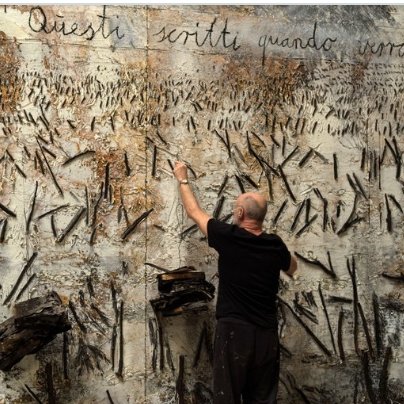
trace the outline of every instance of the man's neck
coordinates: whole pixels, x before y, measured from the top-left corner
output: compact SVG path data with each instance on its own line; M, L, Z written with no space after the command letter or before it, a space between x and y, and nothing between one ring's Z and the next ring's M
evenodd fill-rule
M244 221L238 225L240 227L253 234L258 236L259 235L263 232L262 226L256 223L257 222Z

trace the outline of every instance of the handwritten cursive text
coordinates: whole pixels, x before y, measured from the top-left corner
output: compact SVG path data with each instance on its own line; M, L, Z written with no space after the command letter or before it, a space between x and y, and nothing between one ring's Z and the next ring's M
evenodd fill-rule
M92 40L100 32L103 38L106 39L115 33L118 39L123 39L124 34L119 35L119 26L117 26L109 32L106 26L106 22L111 19L106 16L106 6L103 6L103 15L96 15L101 19L97 28L94 28L91 22L87 25L83 27L76 22L67 24L64 20L64 16L56 13L56 17L61 20L48 21L48 18L44 10L39 6L35 7L31 8L29 18L29 26L31 30L37 33L42 32L49 34L53 32L61 33L65 36L72 35L83 37L87 40Z
M228 29L228 19L226 19L222 30L216 26L217 18L214 18L209 28L204 30L199 28L199 21L196 25L197 29L192 31L184 30L180 30L176 28L170 29L165 26L157 33L152 36L160 36L158 42L168 41L170 43L182 43L182 45L186 45L189 39L195 43L198 47L209 46L213 48L217 47L220 43L225 48L233 47L233 50L237 50L241 47L237 43L237 33L233 38L229 38L231 33Z
M262 65L264 66L266 58L266 50L269 45L272 45L285 48L304 49L309 48L314 49L317 51L323 50L328 51L331 49L332 45L338 39L334 38L327 37L321 43L317 37L317 22L315 22L312 35L309 39L303 39L299 37L292 39L288 37L281 39L272 35L262 35L259 39L259 45L262 49Z

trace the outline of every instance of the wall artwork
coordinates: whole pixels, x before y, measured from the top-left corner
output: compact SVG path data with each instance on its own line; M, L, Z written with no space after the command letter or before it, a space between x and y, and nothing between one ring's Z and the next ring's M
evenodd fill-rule
M0 323L12 317L14 304L56 291L67 310L72 329L62 332L35 354L26 356L10 370L0 372L0 403L211 403L211 379L217 256L183 210L172 168L178 158L189 165L192 186L203 206L212 216L230 222L234 201L241 192L257 190L267 196L270 205L264 229L281 235L301 266L294 280L283 275L279 295L279 329L282 346L279 403L404 403L403 287L404 131L404 6L197 6L7 5L0 8ZM172 295L164 294L177 272L186 276L178 290L192 286L194 295L207 297L166 309Z

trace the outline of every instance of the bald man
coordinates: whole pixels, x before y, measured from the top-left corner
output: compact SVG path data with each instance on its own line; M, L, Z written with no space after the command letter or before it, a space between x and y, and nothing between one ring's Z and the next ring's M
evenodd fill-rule
M297 268L296 260L290 253L281 238L274 234L268 234L263 231L263 224L267 210L267 200L258 193L244 193L237 198L233 212L233 224L227 224L211 217L200 207L189 184L187 166L181 162L175 162L174 174L179 183L180 195L187 214L208 238L208 244L219 253L218 267L219 275L219 284L216 311L217 324L215 338L213 376L214 404L240 404L242 399L243 404L263 404L276 403L279 373L279 351L276 297L278 292L280 269L292 276Z

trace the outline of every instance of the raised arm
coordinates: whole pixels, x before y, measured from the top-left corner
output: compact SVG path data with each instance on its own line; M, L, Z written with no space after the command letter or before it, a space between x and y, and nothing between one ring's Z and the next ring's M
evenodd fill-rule
M180 193L183 205L189 218L193 220L198 226L202 233L207 236L207 224L210 218L211 218L205 211L201 209L197 200L188 181L188 170L186 164L177 161L173 172L177 180L178 180Z

